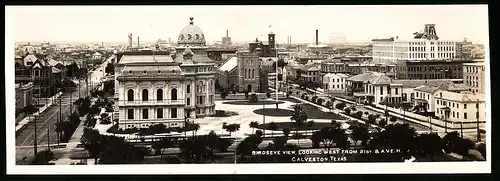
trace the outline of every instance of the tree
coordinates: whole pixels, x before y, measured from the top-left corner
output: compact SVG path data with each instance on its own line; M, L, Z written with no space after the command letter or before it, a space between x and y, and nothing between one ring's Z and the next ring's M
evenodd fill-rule
M254 134L247 137L239 144L238 145L236 149L236 154L248 157L252 155L252 151L258 150L258 146L262 143L262 139L261 135Z
M351 109L349 108L345 108L344 111L348 116L351 112Z
M291 110L291 115L292 115L290 119L295 122L296 130L296 134L298 134L298 131L305 122L306 120L307 122L307 114L303 109L301 106L296 105L295 107L294 105L292 112ZM300 141L300 136L298 139L298 144Z
M89 153L92 158L93 156L95 160L95 164L99 163L98 162L98 159L102 151L102 147L103 147L102 143L101 136L98 131L90 128L84 128L84 131L80 141L84 146L85 148Z
M240 128L240 124L234 123L232 124L227 125L225 129L230 133L230 137L231 137L231 133L234 132L238 131Z
M208 149L207 138L205 137L191 137L186 140L182 141L179 147L181 151L179 155L188 162L201 163L207 158L210 158L210 150Z
M325 105L328 109L332 109L333 107L333 103L331 101L327 101Z
M271 97L271 93L270 92L266 92L266 97L269 98Z
M313 96L311 99L311 102L315 103L318 98L317 96Z
M105 72L105 73L110 75L114 75L114 65L113 63L109 63L106 65Z
M403 157L404 156L406 159L411 150L416 145L415 138L417 134L414 128L411 127L407 124L394 124L392 125L387 125L383 131L379 132L375 135L376 138L371 140L370 143L373 146L382 146L386 148L396 148L401 150L401 153L404 153Z
M318 98L316 102L318 105L322 105L324 101L324 99L320 98Z
M376 119L374 115L373 114L369 114L368 117L367 123L373 125L376 123Z
M391 116L389 120L393 123L396 123L397 122L397 118L395 116Z
M338 125L334 125L336 126L329 126L325 127L320 130L313 133L312 140L317 146L320 143L324 144L322 145L327 149L327 153L335 144L335 147L340 148L349 148L349 143L347 134L346 134L344 129L340 126Z
M223 91L221 94L221 98L224 99L227 97L228 93L227 91Z
M174 145L173 141L169 138L162 138L158 141L157 141L152 144L152 148L154 149L156 154L160 154L162 153L162 149L167 148L174 146Z
M258 102L258 96L254 93L253 92L250 96L249 101L250 102L254 103Z
M287 128L283 128L283 130L282 130L285 137L288 137L290 133L290 128L286 127Z
M336 110L337 109L342 110L346 107L346 104L343 102L341 102L335 105Z
M223 130L226 130L227 128L227 124L228 126L227 122L223 122L222 127Z
M370 113L367 111L364 112L365 115L369 115Z
M416 146L415 151L419 152L425 155L426 156L430 156L431 161L434 161L434 155L442 153L445 146L444 142L441 138L437 133L424 133L419 135L415 138L416 140Z
M253 128L252 129L252 133L255 133L254 129L255 131L255 127L256 129L259 125L260 124L256 121L252 121L251 123L250 121L249 127Z
M384 127L388 124L387 123L386 119L382 119L379 121L379 125L382 127Z
M190 126L190 130L193 130L193 137L196 136L197 132L197 130L198 132L200 128L200 124L198 123L194 123L196 124L190 124L191 128Z
M362 111L358 111L352 116L359 119L361 119L361 118L363 114L363 112Z
M356 126L352 129L352 139L355 141L354 146L356 149L357 143L358 141L362 141L362 144L365 145L370 138L369 132L368 130L368 126L364 124L360 124L362 125Z
M277 129L278 128L276 123L272 122L270 124L269 122L267 129L272 131L272 138L274 134L275 129L276 131Z

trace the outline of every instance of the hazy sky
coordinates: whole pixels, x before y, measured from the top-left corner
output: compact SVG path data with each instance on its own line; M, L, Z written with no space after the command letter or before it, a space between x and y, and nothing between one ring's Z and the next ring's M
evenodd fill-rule
M189 22L189 17L194 17L194 24L201 28L208 42L220 41L228 29L233 41L251 41L258 37L266 38L269 31L273 31L276 35L276 40L280 42L286 42L287 36L292 36L292 42L314 42L315 29L319 29L319 38L320 42L328 43L330 35L334 33L343 33L347 40L352 42L369 41L374 38L384 38L394 36L402 38L411 38L413 32L422 30L425 24L436 24L436 32L441 39L452 40L461 40L465 37L474 42L486 43L488 36L488 10L487 5L394 6L392 6L73 6L7 7L6 12L8 28L15 33L15 41L45 41L126 42L128 33L132 33L135 41L139 35L141 40L150 41L160 38L167 40L171 38L176 41L179 33Z

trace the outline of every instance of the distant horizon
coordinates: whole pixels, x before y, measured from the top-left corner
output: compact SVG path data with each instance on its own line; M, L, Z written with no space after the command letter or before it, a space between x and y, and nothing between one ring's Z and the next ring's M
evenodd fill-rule
M394 37L398 36L402 39L411 39L414 32L422 31L425 24L436 24L437 35L443 40L460 41L466 38L472 42L486 44L488 40L488 5L389 5L387 6L230 6L179 6L62 6L36 6L6 7L6 31L13 31L15 42L40 42L44 41L55 42L128 42L127 35L132 32L134 43L139 35L141 41L155 41L160 38L168 41L177 42L177 37L182 29L189 24L189 18L194 17L193 23L202 30L208 42L222 41L227 29L233 42L250 42L258 38L263 41L267 41L267 33L274 32L278 43L285 44L288 36L292 36L292 43L315 43L315 30L319 30L319 41L326 44L330 44L330 36L345 38L346 42L369 42L373 39Z

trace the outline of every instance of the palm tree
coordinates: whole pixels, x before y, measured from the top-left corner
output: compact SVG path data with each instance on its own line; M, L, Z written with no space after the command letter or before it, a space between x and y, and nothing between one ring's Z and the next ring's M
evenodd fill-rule
M80 141L84 146L85 148L89 153L95 160L95 164L97 164L100 153L101 155L102 149L100 148L104 145L101 145L102 138L98 131L93 129L88 128L84 128L84 132L80 140Z
M272 131L272 138L274 134L274 131L278 128L276 123L272 122L270 124L269 122L267 129Z
M298 135L298 131L305 122L306 120L307 122L307 114L303 109L302 107L297 105L298 106L294 106L292 112L291 110L291 115L292 115L290 119L293 121L295 121L296 131L296 135ZM298 137L298 145L300 141L300 137Z
M240 124L234 123L232 124L230 124L226 126L226 132L227 130L230 134L230 138L231 137L231 133L234 132L238 131L240 127Z
M363 124L362 125L356 126L352 129L352 139L355 141L354 146L356 149L357 143L358 141L362 141L362 144L366 144L370 137L368 130L368 126Z
M251 121L249 125L252 129L252 133L255 133L255 130L253 130L259 126L259 123L256 121L252 121L252 123Z

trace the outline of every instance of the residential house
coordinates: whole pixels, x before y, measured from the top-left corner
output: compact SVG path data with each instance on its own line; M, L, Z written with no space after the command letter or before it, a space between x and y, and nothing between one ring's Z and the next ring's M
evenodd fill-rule
M16 102L15 107L16 112L19 111L27 106L27 105L32 104L33 92L33 83L29 82L31 83L23 84L15 84L15 94Z
M323 76L323 88L326 94L327 93L344 93L346 90L346 79L349 77L345 74L339 73L328 73Z
M311 63L309 64L307 64L303 67L302 68L301 80L306 81L310 81L315 82L322 83L322 77L320 72L321 68L321 64Z
M485 94L474 94L470 92L464 92L460 93L448 91L440 91L435 97L436 102L435 111L435 115L443 120L444 119L449 120L448 125L453 128L458 128L456 123L464 125L461 125L465 128L477 128L478 121L481 127L485 127L486 117L486 109ZM448 116L446 116L446 110L448 107L450 111Z

